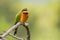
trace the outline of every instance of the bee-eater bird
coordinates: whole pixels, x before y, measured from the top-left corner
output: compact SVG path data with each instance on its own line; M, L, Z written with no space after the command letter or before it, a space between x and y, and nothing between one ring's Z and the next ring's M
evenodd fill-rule
M16 18L16 20L14 26L17 22L24 23L27 21L27 20L29 16L29 14L27 10L27 8L25 8L21 10L17 13ZM19 28L16 28L14 32L14 35L17 34L17 29Z

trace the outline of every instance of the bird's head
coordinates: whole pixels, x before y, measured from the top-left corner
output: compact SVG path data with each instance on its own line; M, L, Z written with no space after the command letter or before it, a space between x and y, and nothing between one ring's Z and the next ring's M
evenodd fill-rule
M25 8L22 10L23 14L28 14L27 8Z
M21 11L27 11L27 8L25 8Z

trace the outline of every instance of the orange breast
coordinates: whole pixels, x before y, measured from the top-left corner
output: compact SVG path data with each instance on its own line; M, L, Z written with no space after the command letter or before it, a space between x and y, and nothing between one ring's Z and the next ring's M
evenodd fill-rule
M21 24L22 23L26 22L29 16L29 14L23 14L22 12L20 20Z

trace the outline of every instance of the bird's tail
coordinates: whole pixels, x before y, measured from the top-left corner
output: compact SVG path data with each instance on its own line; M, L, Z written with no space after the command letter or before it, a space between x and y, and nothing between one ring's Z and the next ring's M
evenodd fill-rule
M17 32L18 27L17 27L14 32L14 35L18 33Z

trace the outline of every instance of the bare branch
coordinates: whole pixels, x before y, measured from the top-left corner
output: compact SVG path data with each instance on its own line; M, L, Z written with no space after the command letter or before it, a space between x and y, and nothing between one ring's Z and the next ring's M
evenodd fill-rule
M3 37L3 38L16 28L20 26L18 25L22 25L21 24L19 21L17 24L11 27L8 31L4 33L1 37Z
M13 26L7 31L0 37L0 40L4 40L2 39L6 37L4 36L6 36L16 28L20 26L21 24L19 21L17 24Z
M30 40L30 31L28 27L29 26L28 23L26 23L23 25L26 29L27 33L27 40Z

